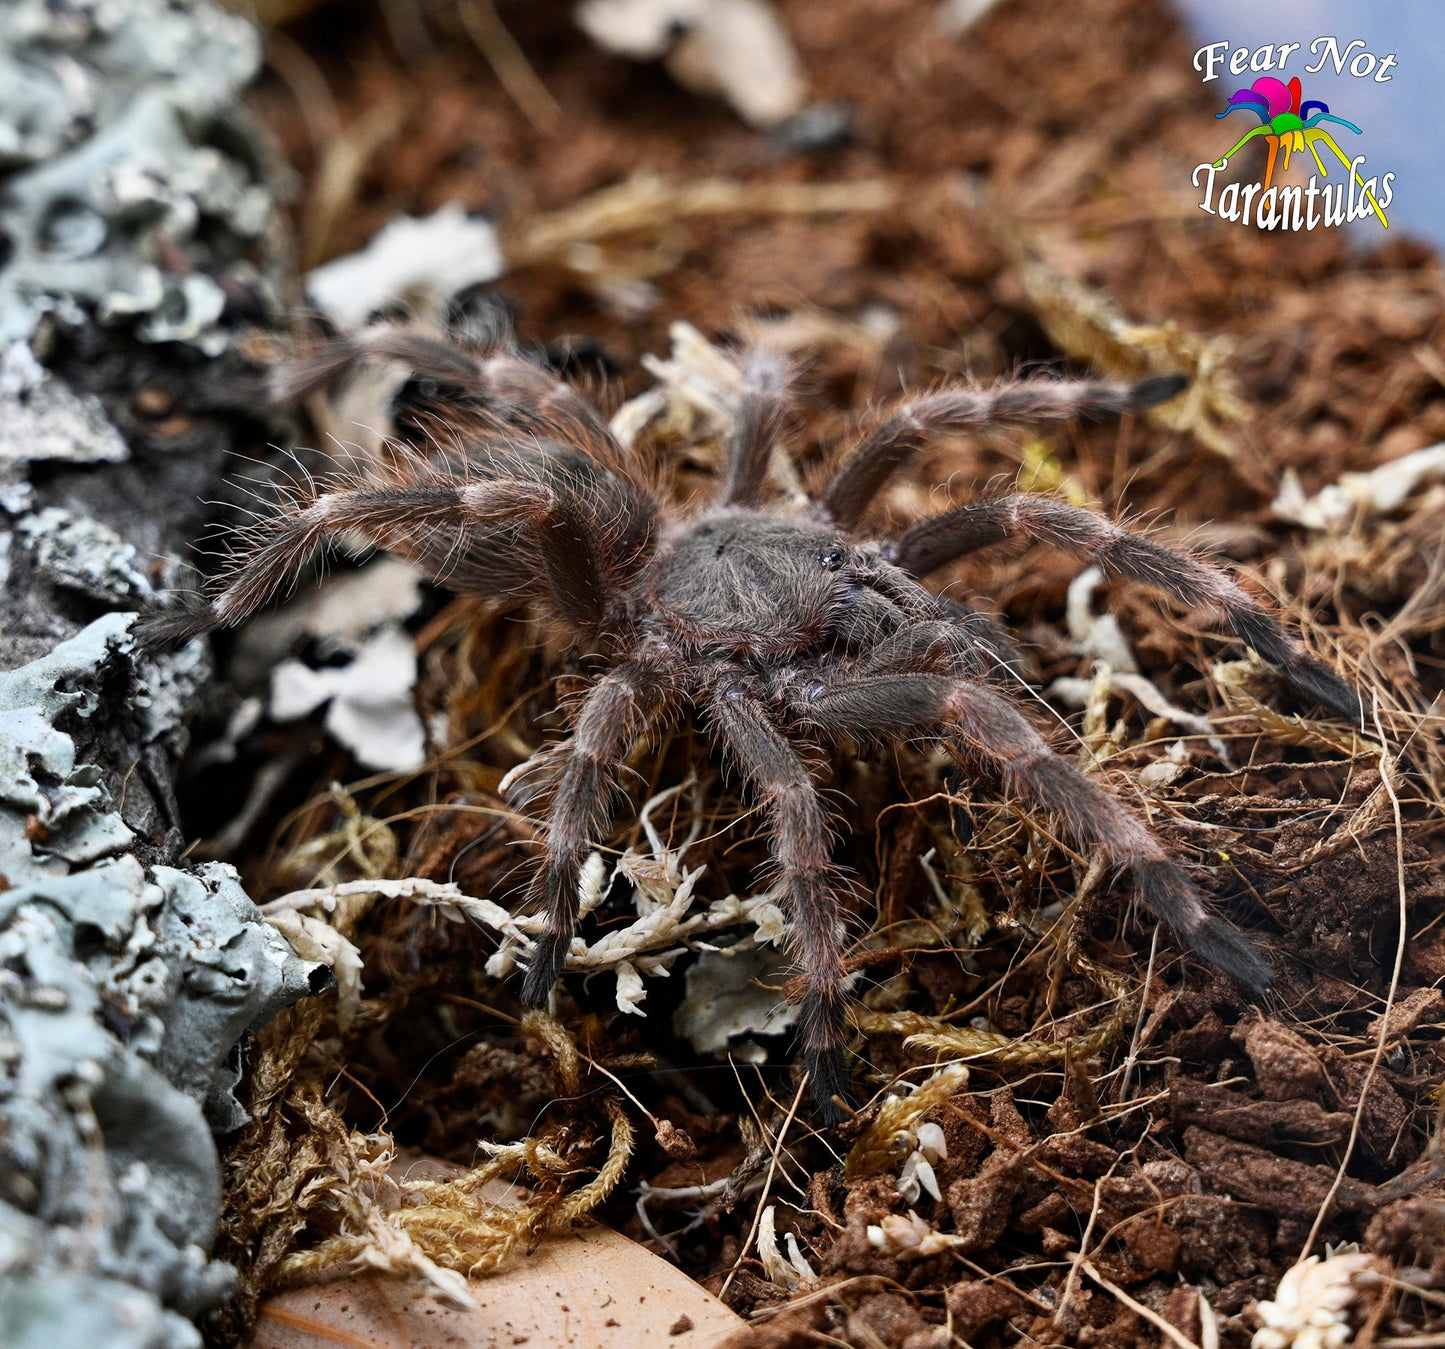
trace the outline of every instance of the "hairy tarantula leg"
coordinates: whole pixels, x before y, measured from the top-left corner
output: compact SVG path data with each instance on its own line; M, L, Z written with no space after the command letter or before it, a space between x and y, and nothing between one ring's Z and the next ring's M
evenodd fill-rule
M1006 633L988 618L955 601L944 601L939 619L905 623L887 635L882 635L857 655L857 672L864 674L877 672L954 674L1017 686L1022 659ZM1014 671L1012 678L1005 671Z
M264 522L222 590L204 608L154 619L141 636L144 643L168 642L242 621L275 598L331 538L346 531L357 530L375 545L407 556L419 536L434 527L467 528L527 520L534 527L554 600L563 616L583 627L597 624L605 610L602 585L587 526L575 504L537 484L505 479L489 483L423 482L416 485L352 488L321 493L306 504L279 512Z
M910 621L880 639L872 649L863 653L864 669L880 663L888 669L941 670L1007 683L1011 671L1015 683L1023 665L1022 657L1009 634L990 617L955 599L926 590L901 568L886 561L873 561L853 569L847 578L883 596ZM942 666L938 658L946 653L953 661Z
M718 736L753 789L765 800L770 819L773 855L784 885L793 943L809 981L801 1006L801 1035L815 1103L830 1123L844 1117L834 1098L848 1100L846 997L841 985L843 952L838 895L841 879L831 862L829 818L803 757L770 721L764 705L741 684L724 681L709 706Z
M718 505L755 506L760 497L772 449L782 427L787 368L784 359L776 353L760 349L750 355L743 370L740 395L724 484L718 496Z
M1187 386L1184 376L1158 376L1131 383L1084 380L1018 380L987 391L949 390L904 404L872 432L832 478L821 501L828 517L844 528L853 529L877 492L894 472L934 436L992 424L1067 420L1080 416L1099 416L1144 410L1174 397Z
M558 749L561 760L546 836L546 857L536 885L547 914L548 928L534 946L524 981L523 998L531 1006L544 1007L564 966L575 929L579 904L578 881L593 838L606 827L609 797L615 792L618 768L634 742L662 716L672 695L673 683L669 666L659 659L642 656L617 666L590 690L579 708L572 736Z
M505 404L504 423L565 444L578 446L599 462L618 470L627 468L626 456L599 412L564 379L507 349L477 350L396 325L379 324L352 335L321 344L309 353L277 366L271 377L271 397L278 402L288 402L330 384L366 361L395 361L410 367L417 375Z
M1220 613L1238 637L1279 668L1296 687L1342 717L1358 724L1364 713L1359 695L1339 674L1310 655L1282 629L1278 622L1221 570L1129 532L1099 514L1045 497L1019 494L976 502L923 521L909 529L897 543L894 559L899 567L919 577L970 551L1017 536L1061 546L1112 572L1157 587L1187 604Z
M1161 843L1130 809L1051 750L1033 725L1005 698L976 682L929 675L883 675L829 679L826 672L797 686L795 713L815 733L872 739L944 732L964 758L982 759L1000 773L1005 790L1036 809L1050 813L1061 822L1066 839L1083 853L1100 855L1118 869L1128 871L1140 900L1189 947L1246 988L1260 990L1272 983L1272 972L1248 938L1228 921L1208 911L1204 897L1167 854Z
M604 416L567 381L548 369L509 351L495 351L480 358L481 388L488 397L505 404L504 420L546 439L579 448L593 460L626 478L635 477L637 466L612 433Z
M410 329L390 324L379 324L356 333L320 342L290 359L280 362L270 371L269 392L275 403L288 403L336 382L364 362L394 361L411 367L418 374L448 384L469 388L478 378L476 358L458 346Z
M952 622L966 634L968 647L973 648L975 665L983 664L976 653L983 652L989 667L983 674L984 678L1014 686L1022 679L1025 667L1023 657L1012 637L993 617L951 597L941 596L940 601Z

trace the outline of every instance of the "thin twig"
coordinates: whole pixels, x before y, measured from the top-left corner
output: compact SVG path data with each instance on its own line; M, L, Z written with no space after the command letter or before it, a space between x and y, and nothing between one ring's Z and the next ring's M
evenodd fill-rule
M358 186L373 155L400 131L410 111L410 98L375 104L323 149L320 162L312 177L312 189L303 208L300 230L302 264L304 268L314 267L328 256L337 225L356 196Z
M375 895L387 898L420 898L443 904L468 898L454 882L437 882L422 878L414 877L399 879L367 879L343 882L331 886L293 891L261 906L264 915L316 907L330 911L341 898Z
M1090 1214L1081 1241L1078 1255L1072 1262L1061 1297L1052 1319L1055 1325L1062 1325L1062 1320L1071 1298L1080 1266L1085 1264L1091 1238L1101 1207L1103 1180L1111 1177L1118 1164L1119 1159L1115 1159L1105 1176L1095 1180L1093 1201Z
M1393 767L1387 753L1382 752L1380 760L1381 780L1389 795L1394 820L1397 844L1397 878L1399 909L1399 932L1393 968L1376 1046L1360 1092L1345 1150L1331 1187L1321 1204L1299 1257L1300 1262L1309 1256L1335 1197L1341 1186L1358 1140L1365 1105L1384 1055L1389 1030L1388 1021L1396 1000L1407 940L1407 899L1401 806L1392 779ZM1376 713L1376 727L1381 739L1385 738Z
M790 1108L776 1139L762 1191L748 1235L740 1251L736 1262L729 1272L719 1293L719 1298L724 1298L736 1274L740 1270L749 1250L756 1238L778 1164L778 1156L791 1123L795 1116L810 1077L805 1073L802 1077Z
M457 11L470 38L490 67L505 91L536 130L545 135L554 135L559 131L562 116L560 106L537 74L520 46L503 22L492 0L457 0Z
M656 230L672 221L720 214L807 215L889 210L898 204L899 193L893 184L877 179L812 183L760 183L708 177L674 185L659 177L643 175L595 192L569 207L522 220L504 231L503 252L512 268L549 262L565 256L572 246L636 230Z
M1121 1103L1128 1102L1129 1080L1137 1061L1141 1037L1148 1008L1148 995L1154 973L1159 943L1159 929L1156 925L1152 934L1150 952L1143 985L1139 997L1139 1009L1120 1081L1119 1098Z
M1117 1299L1128 1309L1153 1325L1163 1333L1180 1349L1200 1349L1200 1346L1186 1336L1159 1314L1133 1298L1120 1287L1106 1278L1089 1261L1080 1261L1084 1273Z

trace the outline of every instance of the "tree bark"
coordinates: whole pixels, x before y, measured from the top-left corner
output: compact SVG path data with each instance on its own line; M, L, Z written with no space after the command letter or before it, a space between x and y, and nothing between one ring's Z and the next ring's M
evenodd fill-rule
M8 1346L198 1346L196 1319L225 1299L233 1272L207 1255L221 1212L216 1136L245 1122L235 1095L245 1037L279 1009L328 981L325 969L301 960L261 918L229 866L187 867L173 773L212 674L204 644L142 659L131 636L138 612L178 579L232 450L256 430L227 406L246 327L265 315L279 268L266 154L239 114L236 96L257 65L258 47L250 26L208 4L134 0L96 11L15 0L0 13L0 77L26 106L0 128L0 1249L0 1340Z

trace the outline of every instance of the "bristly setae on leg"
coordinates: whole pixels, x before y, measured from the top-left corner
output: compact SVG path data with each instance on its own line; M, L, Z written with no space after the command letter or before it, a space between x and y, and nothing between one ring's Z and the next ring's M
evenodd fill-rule
M1135 812L1052 750L992 676L1014 659L1009 637L991 620L926 589L918 579L971 551L1015 536L1057 545L1214 615L1303 692L1352 723L1363 716L1359 696L1335 671L1313 658L1223 571L1123 530L1096 513L1026 493L976 501L915 525L894 541L874 538L861 524L873 498L935 435L994 425L1137 412L1178 395L1185 381L1016 380L990 389L950 389L902 404L846 459L809 512L783 514L765 499L766 470L783 422L787 367L779 356L757 351L744 361L728 464L713 505L685 516L668 507L595 410L569 386L504 347L442 342L386 325L328 345L277 375L277 393L291 398L373 358L402 362L440 386L435 416L448 430L311 489L250 529L204 607L152 620L151 635L162 641L241 621L291 587L303 566L341 532L358 533L458 592L531 603L611 664L574 709L571 735L552 751L549 817L534 889L549 925L530 956L523 997L543 1006L565 966L576 923L580 868L608 827L620 766L636 742L690 708L763 809L794 951L808 980L802 1006L803 1048L817 1104L832 1119L849 1093L839 873L832 863L831 822L811 766L837 741L939 740L962 765L1058 823L1071 846L1112 866L1181 942L1252 991L1268 986L1272 972L1248 938L1216 913Z

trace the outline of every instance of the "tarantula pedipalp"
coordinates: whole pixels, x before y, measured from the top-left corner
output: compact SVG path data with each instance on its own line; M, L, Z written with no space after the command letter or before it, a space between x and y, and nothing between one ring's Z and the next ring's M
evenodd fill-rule
M551 810L536 885L549 925L532 952L523 990L529 1003L544 1005L564 967L577 917L579 872L605 820L621 766L636 742L691 705L766 809L794 947L809 981L802 1002L802 1042L816 1098L826 1114L846 1095L846 1001L842 986L841 879L830 858L829 817L808 759L837 740L894 743L926 737L942 740L960 763L998 779L1013 798L1057 818L1070 845L1128 874L1140 899L1191 949L1252 990L1268 985L1272 972L1244 933L1217 915L1136 814L1050 749L996 680L1011 647L993 622L929 591L917 579L971 551L1016 535L1056 544L1217 615L1303 691L1351 721L1362 714L1358 696L1338 674L1310 656L1223 572L1119 528L1100 515L1047 498L1017 494L977 501L926 520L887 542L858 532L864 511L886 480L935 435L990 425L1139 411L1178 394L1184 380L1166 376L1129 384L1081 380L1017 380L989 390L949 389L902 404L847 459L808 514L779 515L763 499L767 463L783 419L785 364L765 351L747 358L726 474L714 504L694 516L668 510L594 409L568 385L507 350L382 327L336 343L282 377L283 393L319 385L362 359L399 360L438 385L449 437L403 448L309 492L253 528L207 607L155 621L155 638L237 623L275 597L334 535L351 530L413 561L452 591L530 599L568 627L581 645L612 662L576 706L571 735L550 753Z

